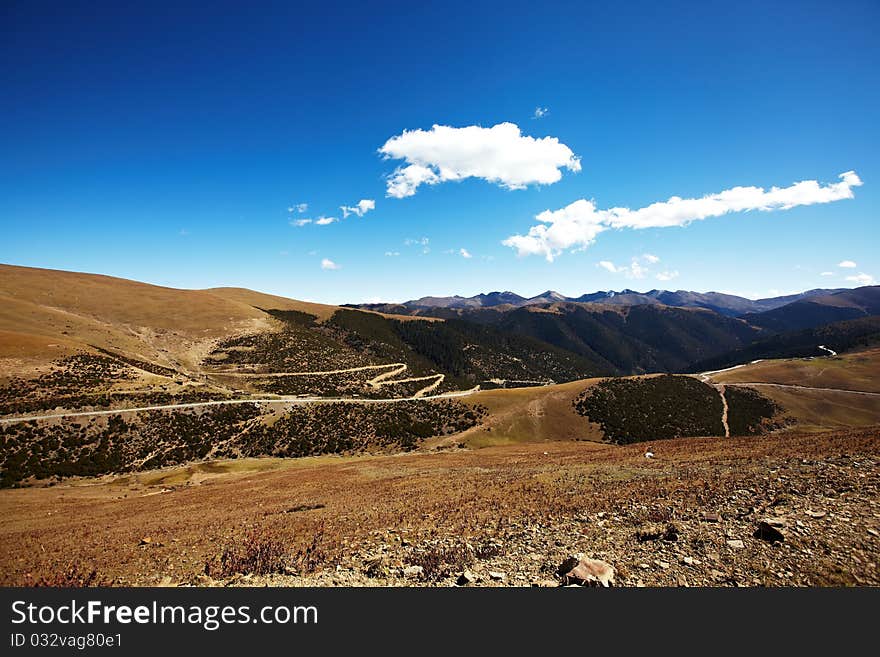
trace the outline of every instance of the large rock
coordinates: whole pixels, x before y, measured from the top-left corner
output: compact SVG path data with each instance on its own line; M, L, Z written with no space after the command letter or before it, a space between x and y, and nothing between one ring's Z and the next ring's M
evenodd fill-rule
M784 541L786 536L784 529L786 526L786 521L776 518L765 518L760 520L754 534L755 538L761 539L773 543Z
M583 558L578 559L571 557L560 565L559 571L566 584L575 584L583 586L599 586L608 587L613 585L615 580L615 568L603 560Z
M475 582L476 580L476 576L468 570L464 570L459 576L456 582L458 586L466 586Z

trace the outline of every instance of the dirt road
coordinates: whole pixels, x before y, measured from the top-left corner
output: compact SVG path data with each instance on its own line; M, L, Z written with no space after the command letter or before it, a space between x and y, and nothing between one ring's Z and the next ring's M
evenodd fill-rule
M24 422L75 417L102 416L115 414L163 410L172 410L213 406L244 404L277 404L298 405L320 403L348 403L361 404L394 403L410 401L429 401L443 399L459 398L471 395L479 390L479 385L469 390L446 393L429 396L416 396L400 398L385 398L381 399L363 398L294 397L237 399L148 406L142 407L113 409L94 411L59 413L0 419L0 424L6 425Z

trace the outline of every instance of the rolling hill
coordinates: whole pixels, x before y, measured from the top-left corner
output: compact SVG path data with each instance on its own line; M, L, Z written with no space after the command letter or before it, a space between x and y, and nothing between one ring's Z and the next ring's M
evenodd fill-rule
M741 316L749 323L775 332L784 332L810 328L845 320L880 314L880 286L867 286L798 300L780 307L757 314L749 313Z
M828 354L820 345L839 353L873 345L880 344L880 316L870 316L858 319L835 322L818 327L772 335L759 339L745 347L695 363L683 371L697 372L722 369L760 359L773 359L824 356Z

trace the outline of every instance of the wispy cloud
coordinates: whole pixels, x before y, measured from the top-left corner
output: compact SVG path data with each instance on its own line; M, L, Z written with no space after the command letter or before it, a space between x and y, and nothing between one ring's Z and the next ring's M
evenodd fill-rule
M448 181L457 181L469 178L479 178L508 189L522 189L531 184L551 184L561 180L563 167L573 171L581 171L581 164L570 148L554 137L535 138L522 135L520 128L512 123L502 123L489 128L470 126L458 128L436 125L429 130L406 131L388 140L378 151L387 159L403 159L407 164L397 168L387 179L386 195L397 199L414 195L419 186L425 184L434 185Z
M856 283L861 286L868 286L877 284L875 278L871 275L867 274L862 272L856 275L846 276L845 280Z
M395 257L400 256L400 253L396 251L387 251L383 254L387 257Z
M834 276L834 272L828 271L827 271L820 272L819 276L827 277Z
M605 260L598 262L597 266L602 268L611 273L624 275L627 279L641 279L651 274L651 266L660 262L660 257L653 254L646 253L639 256L632 257L629 265L617 265L611 261ZM655 278L660 281L668 281L677 278L680 273L676 270L664 270L656 274Z
M374 200L370 199L362 199L354 206L339 206L343 214L343 218L347 218L349 215L353 214L359 217L363 217L369 210L374 210L376 205Z
M549 114L549 109L545 107L539 107L541 106L535 108L532 119L539 119L543 118Z
M535 217L539 224L532 227L526 235L513 235L501 243L515 249L520 256L541 255L551 262L564 250L571 248L585 249L593 243L599 234L610 229L636 229L684 226L691 222L734 212L786 210L799 206L833 202L854 197L853 188L863 184L855 172L849 171L839 175L841 182L823 185L814 180L798 182L786 188L736 187L700 198L685 199L675 196L663 201L635 210L623 207L598 210L592 200L580 199L559 210L546 210Z
M308 210L308 203L300 203L298 204L292 205L288 207L288 213L292 213L296 212L302 214Z
M314 220L310 219L298 219L296 220L291 220L290 223L293 226L298 227L302 227L309 224Z
M339 265L332 260L327 258L323 258L321 262L321 269L326 270L337 270L341 269L341 265Z
M459 253L462 257L466 259L470 259L473 257L471 253L468 250L464 248L460 248Z
M855 268L858 266L857 263L851 260L844 260L839 263L838 262L838 267L843 268Z
M334 217L325 217L323 216L317 219L316 219L314 223L319 226L323 226L332 224L338 222L338 218Z
M648 271L644 266L640 264L637 258L633 258L629 265L617 266L613 262L605 260L599 262L597 266L603 268L612 273L621 274L630 279L640 279L644 278Z
M430 241L428 237L424 237L420 238L408 238L403 241L406 246L417 245L427 246Z

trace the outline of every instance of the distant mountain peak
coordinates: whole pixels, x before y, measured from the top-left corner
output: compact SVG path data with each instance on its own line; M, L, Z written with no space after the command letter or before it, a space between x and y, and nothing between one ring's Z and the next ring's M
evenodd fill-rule
M619 291L609 290L584 294L578 297L567 297L557 291L549 289L538 295L527 298L509 290L483 293L470 297L457 295L440 297L428 296L404 302L401 307L422 311L437 308L457 310L472 310L502 306L518 307L564 302L626 306L658 304L675 307L708 309L723 315L738 317L746 314L764 312L786 305L795 301L837 293L841 289L813 289L798 294L755 300L719 292L696 292L684 290L671 291L659 289L641 292L628 288Z

